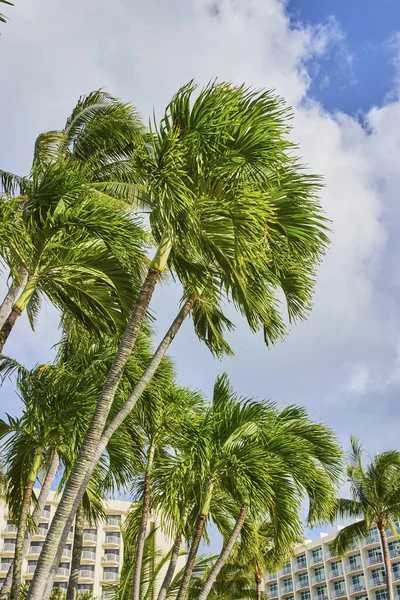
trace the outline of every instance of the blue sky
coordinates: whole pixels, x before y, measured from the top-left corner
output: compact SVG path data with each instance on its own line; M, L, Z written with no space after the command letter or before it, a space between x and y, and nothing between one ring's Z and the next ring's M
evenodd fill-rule
M400 113L400 4L392 0L293 0L287 3L280 0L148 0L57 0L24 0L7 10L13 20L1 27L0 50L0 167L23 175L29 170L34 141L39 132L62 127L78 96L100 87L135 104L146 119L155 111L158 116L178 87L193 78L203 85L213 78L277 90L294 109L292 138L299 143L299 154L312 170L326 178L321 201L333 225L332 244L320 269L312 314L306 322L293 328L286 342L266 350L261 335L253 335L237 315L232 315L237 326L230 339L236 356L218 362L195 337L189 320L171 348L180 382L210 394L216 376L226 370L239 394L271 398L283 406L292 403L304 404L312 417L334 428L344 449L348 446L350 433L358 433L371 453L398 446L400 373L400 274L399 265ZM47 305L42 314L34 334L22 316L6 346L7 352L28 366L52 359L51 346L59 340L58 315ZM181 294L179 286L159 286L154 301L157 334L160 338L176 312ZM10 382L0 390L0 409L16 415L20 407ZM5 277L0 282L0 293L5 292Z

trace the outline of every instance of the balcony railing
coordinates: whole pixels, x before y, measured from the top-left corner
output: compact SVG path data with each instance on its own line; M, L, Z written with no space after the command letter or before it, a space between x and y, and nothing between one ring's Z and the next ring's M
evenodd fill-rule
M287 565L285 566L284 566L281 572L282 575L287 575L291 574L292 568L291 570L291 565Z
M365 540L365 544L369 544L377 542L379 542L379 537L378 533L374 531L375 532L371 532L366 536Z
M17 527L13 524L7 524L5 530L8 533L17 533Z
M344 572L343 571L343 567L341 566L340 568L332 569L329 572L329 579L335 578L336 577L343 576Z
M392 572L392 575L393 581L397 581L400 580L400 571L395 571L397 572Z
M303 561L296 561L294 569L296 571L307 568L307 561L305 560L301 560Z
M120 545L120 537L114 536L106 536L105 540L105 544ZM276 579L276 576L273 578Z
M282 590L282 595L288 594L289 593L293 593L294 589L293 585L289 586L284 586Z
M316 556L312 556L311 559L311 565L313 565L318 564L323 562L323 557L322 552L320 555Z
M79 578L93 580L94 578L94 570L84 569L80 569L79 572Z
M358 570L362 570L363 568L361 561L357 561L352 563L347 566L346 571L348 573L350 573Z
M32 574L34 573L36 569L36 565L28 565L27 570L27 574Z
M10 552L14 553L15 551L15 544L9 543L5 543L3 546L3 552Z
M103 580L116 581L118 580L118 573L114 572L110 572L106 571L107 572L103 572ZM274 594L270 594L271 597L276 597L278 596L277 592L274 596Z
M86 532L83 536L83 541L86 542L97 542L97 534L93 533Z
M50 519L50 514L51 516L50 510L46 509L43 509L41 514L42 518L49 519Z
M46 537L48 532L48 529L39 526L38 529L37 533L33 534L35 535L43 537Z
M400 546L396 547L393 548L389 550L390 558L400 557Z
M337 554L332 552L328 547L325 551L325 553L326 559L337 558L338 558L338 556Z
M325 582L326 580L325 573L322 573L318 575L312 577L312 581L313 585L321 582Z
M101 560L102 563L108 562L112 562L119 563L119 555L114 553L108 553L103 556Z
M62 557L69 558L71 558L72 554L72 553L71 549L65 548L64 549L62 555Z
M7 563L0 562L0 571L3 572L8 572L8 570L10 566L11 563L5 562Z
M57 569L56 576L61 577L69 577L70 573L69 569L65 567L60 567Z
M386 577L384 576L379 576L381 577L377 577L370 579L369 584L371 588L380 586L386 584Z
M300 581L299 580L296 584L296 590L298 590L309 587L309 582L308 577L307 579Z
M113 527L119 527L120 525L120 520L119 518L109 517L106 522L106 526Z
M383 558L382 555L378 554L376 555L374 555L367 558L367 565L373 565L378 564L383 562Z
M343 586L342 588L333 590L332 594L332 598L336 599L337 598L341 598L347 596L346 590Z
M86 550L85 549L82 553L81 557L82 559L91 560L96 560L96 553L92 551Z
M361 582L357 583L350 586L350 593L362 592L366 590L366 586L365 583Z
M268 579L269 581L274 580L278 579L277 578L277 574L275 573L269 573L268 575Z

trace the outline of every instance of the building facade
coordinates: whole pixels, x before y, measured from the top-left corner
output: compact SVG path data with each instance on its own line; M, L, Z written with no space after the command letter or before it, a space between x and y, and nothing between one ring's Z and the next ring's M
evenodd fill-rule
M385 570L383 565L382 550L377 529L371 529L361 545L356 543L344 557L333 556L330 550L330 545L336 534L320 534L320 539L316 541L308 541L297 549L293 557L278 573L267 574L265 584L265 592L270 600L340 600L344 599L355 600L387 600ZM397 534L393 535L391 531L387 531L393 579L393 588L395 600L400 600L400 524L396 523Z
M94 597L104 600L111 597L112 593L110 586L117 584L119 580L123 557L123 541L121 533L121 528L128 514L131 502L117 500L109 500L104 503L104 508L106 515L106 522L99 522L96 527L86 522L83 538L82 554L78 584L79 591L91 591ZM37 533L31 537L29 549L24 559L23 570L23 577L25 581L30 581L33 576L40 553L46 537L49 526L57 506L57 501L52 491L42 514ZM0 500L0 586L3 583L14 554L17 529L9 517L6 504ZM59 587L66 590L69 580L73 538L73 528L68 537L54 583L54 587ZM155 528L155 547L163 554L170 550L172 542L163 536L158 526L157 518L151 517L148 530ZM161 571L160 578L164 576Z

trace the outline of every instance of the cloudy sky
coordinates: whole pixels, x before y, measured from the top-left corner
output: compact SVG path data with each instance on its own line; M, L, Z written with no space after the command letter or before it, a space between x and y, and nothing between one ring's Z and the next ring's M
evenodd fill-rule
M217 362L195 338L189 321L171 349L181 382L210 392L216 375L227 370L237 390L246 395L269 397L281 404L303 403L314 417L334 427L346 448L351 431L358 434L371 452L398 446L400 405L399 219L400 147L400 11L397 0L289 0L90 0L15 0L16 7L6 9L12 20L0 29L0 167L23 175L29 171L35 136L42 131L60 127L79 96L99 87L134 103L147 120L154 108L158 116L179 86L193 78L202 83L214 78L266 88L274 88L295 108L293 139L300 144L300 154L313 170L325 176L326 186L322 194L323 205L333 224L332 244L320 271L313 312L307 322L293 329L288 340L272 349L265 349L261 335L251 335L239 319L231 339L236 357ZM37 330L33 335L22 317L5 350L28 366L51 359L51 346L58 340L57 316L49 307L43 311ZM179 289L158 288L154 304L159 335L163 332L177 308ZM20 407L10 383L0 390L1 409L15 415Z

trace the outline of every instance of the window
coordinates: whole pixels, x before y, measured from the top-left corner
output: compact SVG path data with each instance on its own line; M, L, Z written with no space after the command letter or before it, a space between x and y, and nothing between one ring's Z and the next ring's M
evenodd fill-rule
M309 590L301 592L301 600L311 600L311 598L310 591Z
M293 583L291 578L289 578L284 580L283 579L283 584L284 592L287 591L292 591L293 589Z
M327 597L327 586L325 585L323 586L318 586L316 589L317 598L318 597L322 599L322 598Z
M1 565L0 567L1 571L7 571L9 567L10 564L12 563L13 559L11 558L2 557L1 560Z
M291 573L291 563L289 562L287 562L284 566L282 570L283 574L286 574Z
M117 581L118 577L118 568L116 567L104 567L103 570L103 579L106 580L113 581Z
M297 562L297 566L301 568L306 566L306 555L304 554L297 556L296 560Z
M349 563L351 568L354 569L361 567L361 555L362 554L359 553L349 556Z
M312 550L312 562L315 563L322 562L323 558L322 552L322 548L317 548L319 549Z
M315 581L324 581L325 579L325 572L324 567L319 567L314 569L314 573Z
M66 590L67 590L68 584L67 582L55 582L53 585L54 588L60 588Z
M334 581L334 588L335 592L344 591L345 589L345 584L344 580Z
M340 561L336 561L331 564L332 574L335 575L341 575L343 572L342 562Z
M387 591L383 589L382 590L378 590L375 592L375 596L376 600L387 600Z
M360 591L364 589L365 589L365 583L363 574L358 574L360 575L353 575L352 578L352 591Z
M400 578L400 562L396 562L392 564L392 568L393 574L395 580L399 580Z
M109 514L111 515L107 515L107 525L119 526L120 525L121 515L117 514Z
M278 587L277 583L273 583L275 584L270 584L270 595L273 596L278 596Z
M92 591L93 589L93 584L78 584L78 591Z
M382 559L382 553L380 545L375 547L371 549L368 549L368 558L371 565L374 562L380 562Z
M298 578L300 584L307 586L309 584L308 575L307 573L302 573L304 574L300 574Z
M37 565L37 561L35 560L28 560L27 571L28 574L33 574L35 570Z

